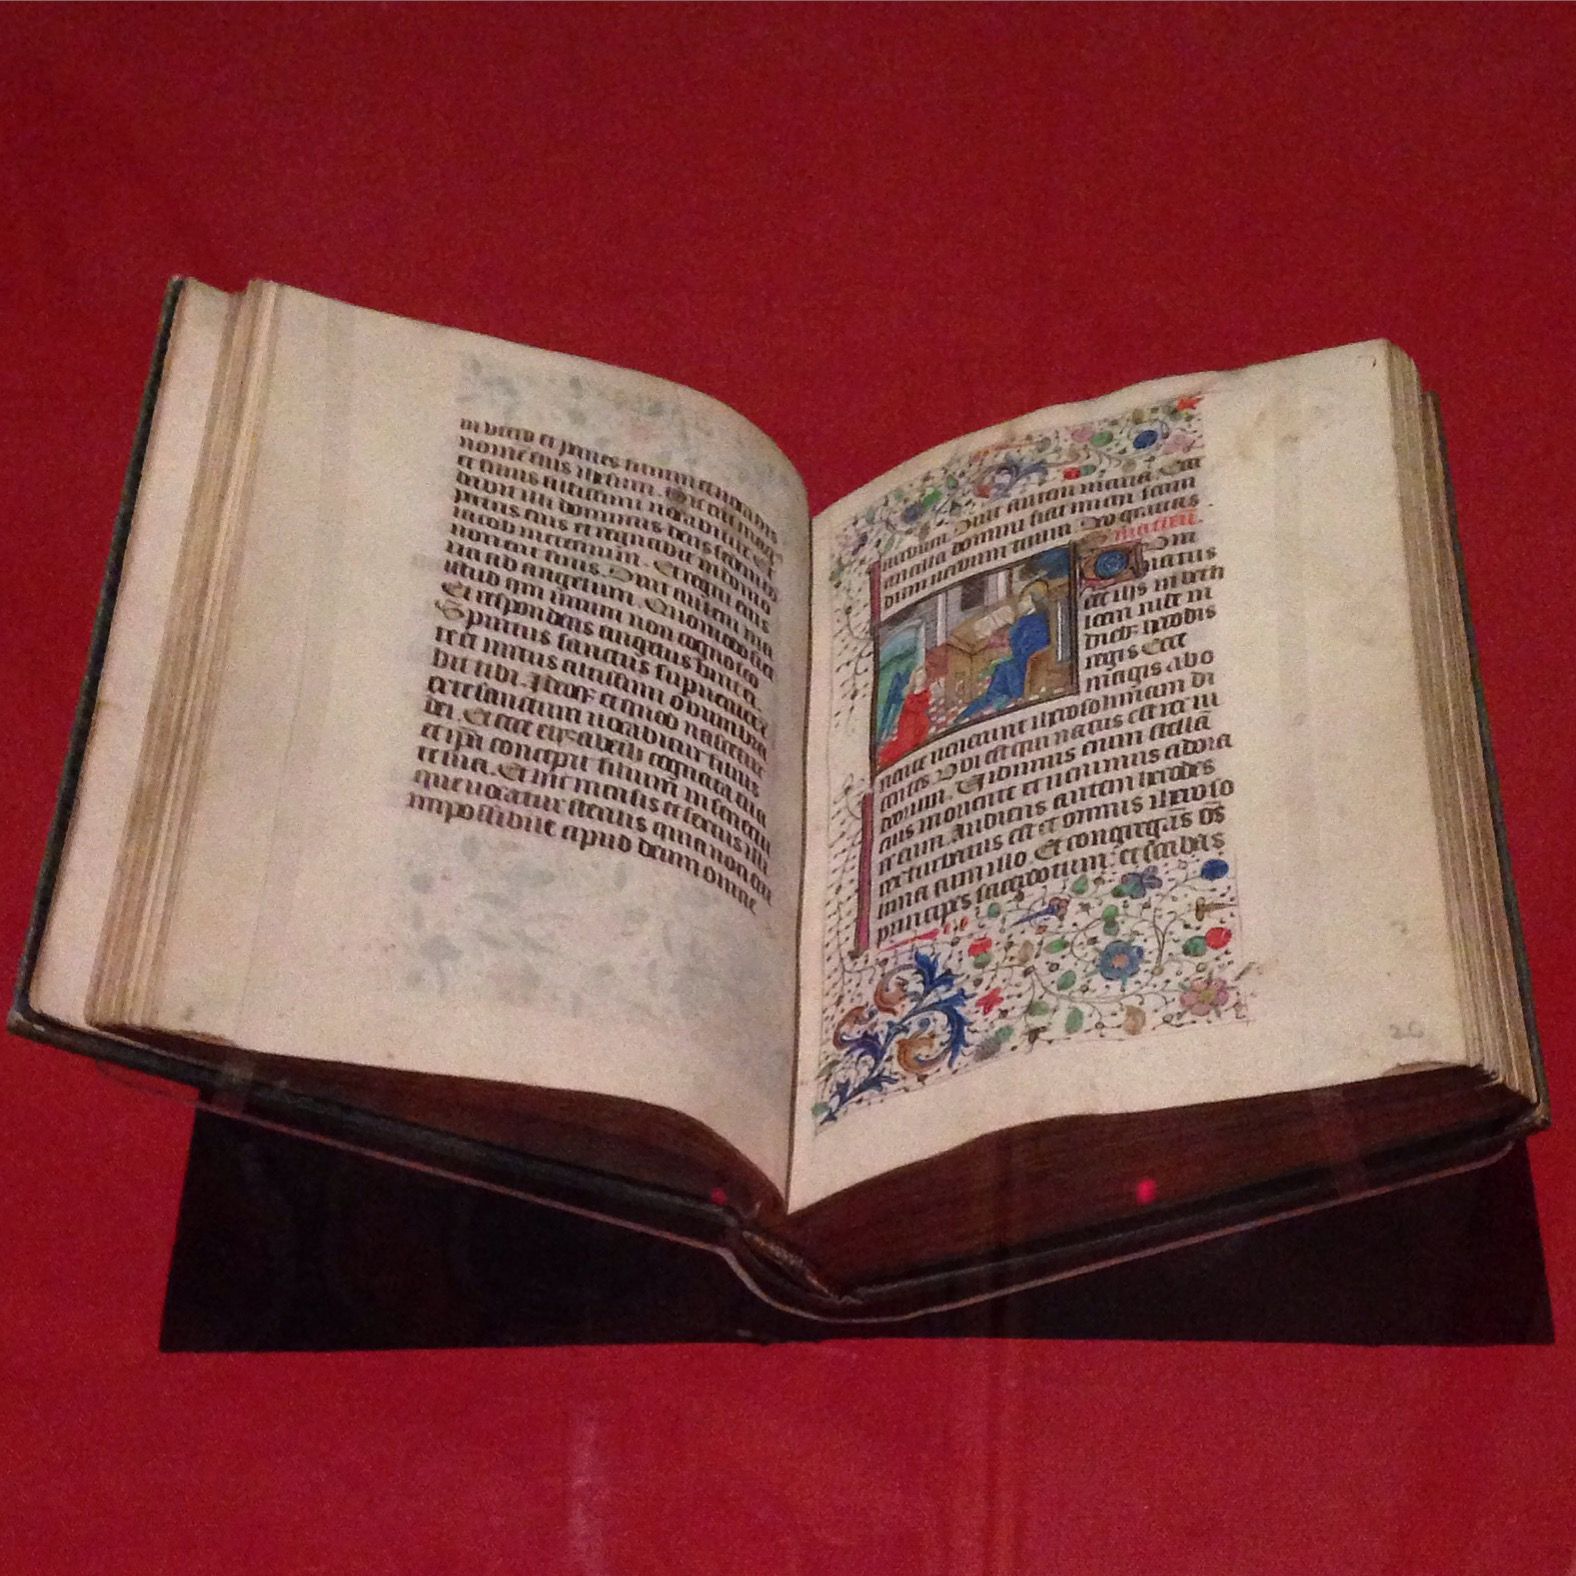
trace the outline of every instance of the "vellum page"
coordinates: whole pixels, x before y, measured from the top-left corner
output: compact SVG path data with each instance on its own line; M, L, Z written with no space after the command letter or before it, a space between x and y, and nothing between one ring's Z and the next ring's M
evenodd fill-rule
M196 479L206 419L223 349L230 296L192 281L183 287L171 333L115 600L115 616L99 679L93 723L32 988L33 1004L46 1014L83 1028L89 984L134 786L139 745L146 723L182 541Z
M785 1177L794 1030L794 961L800 869L807 514L801 482L770 441L725 406L656 378L281 292L226 664L159 978L158 1026L223 1038L253 1050L606 1093L659 1103L707 1122L781 1185Z
M1124 1112L1358 1081L1402 1067L1466 1061L1424 743L1383 344L1373 342L1232 373L1163 380L1082 405L1053 408L930 451L832 507L816 519L800 1072L790 1204L797 1208L860 1180L998 1129L1060 1115Z

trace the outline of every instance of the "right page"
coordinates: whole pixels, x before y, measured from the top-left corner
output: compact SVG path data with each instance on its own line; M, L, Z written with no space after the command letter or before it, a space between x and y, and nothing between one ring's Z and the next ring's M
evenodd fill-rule
M1468 1060L1431 791L1403 540L1386 343L1371 342L1234 372L1162 380L1083 404L1051 408L928 451L833 506L815 519L801 1031L790 1204L794 1208L989 1132L1058 1116L1126 1112L1353 1082L1395 1070Z

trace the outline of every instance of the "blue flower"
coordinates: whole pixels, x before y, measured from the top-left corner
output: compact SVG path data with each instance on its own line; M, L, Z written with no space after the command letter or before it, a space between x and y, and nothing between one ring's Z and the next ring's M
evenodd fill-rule
M1098 963L1098 971L1106 980L1123 981L1135 974L1141 965L1144 957L1144 947L1129 941L1118 940L1110 943L1102 950Z
M1144 897L1146 891L1159 888L1162 883L1156 866L1152 865L1139 872L1128 873L1116 889L1121 894L1135 899Z
M1211 859L1204 862L1201 868L1200 875L1207 880L1218 880L1226 876L1229 872L1229 866L1226 861L1219 859Z

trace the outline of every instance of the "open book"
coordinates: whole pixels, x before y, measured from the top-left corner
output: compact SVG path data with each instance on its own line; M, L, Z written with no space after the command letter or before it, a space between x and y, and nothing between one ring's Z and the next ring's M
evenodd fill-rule
M967 1290L971 1267L1082 1262L1460 1163L1542 1123L1545 1110L1480 723L1435 415L1409 359L1383 341L1155 383L1021 417L917 455L811 519L795 469L751 423L708 397L648 376L258 284L233 297L188 280L172 291L82 721L14 1022L23 1030L206 1084L229 1080L450 1143L446 1156L532 1156L536 1193L682 1236L700 1219L773 1294L821 1311L898 1306Z

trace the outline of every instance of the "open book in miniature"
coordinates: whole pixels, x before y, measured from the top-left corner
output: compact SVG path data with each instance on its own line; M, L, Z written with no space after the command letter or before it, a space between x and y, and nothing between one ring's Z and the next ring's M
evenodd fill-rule
M802 481L773 443L724 405L656 378L257 284L235 297L186 281L171 293L79 729L14 1021L24 1031L237 1096L252 1112L717 1248L776 1299L829 1315L922 1307L1471 1162L1541 1123L1545 1109L1483 740L1434 411L1408 358L1383 341L1145 385L978 431L908 460L811 519Z

